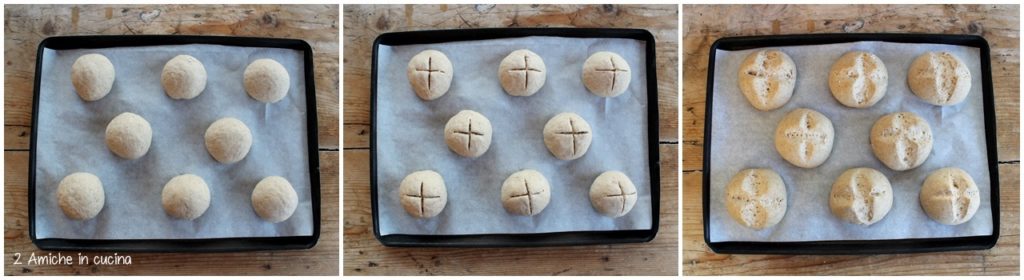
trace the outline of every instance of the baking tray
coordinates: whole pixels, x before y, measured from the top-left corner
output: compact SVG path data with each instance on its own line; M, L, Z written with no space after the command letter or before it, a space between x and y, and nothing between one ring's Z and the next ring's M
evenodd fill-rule
M994 111L989 45L985 39L979 36L926 34L804 34L802 35L787 35L730 37L718 39L711 47L709 54L704 136L703 185L702 191L704 236L706 245L717 253L746 254L825 254L834 255L916 253L942 251L979 250L993 248L998 238L999 230L999 186L996 143L996 127ZM810 241L794 242L753 242L743 241L711 242L709 233L710 177L711 146L714 142L711 138L713 93L715 56L717 50L740 50L770 47L848 43L860 41L875 41L899 43L917 43L958 45L978 48L980 52L981 72L985 133L991 189L990 194L993 227L991 235L961 237L861 240ZM894 81L901 84L906 81Z
M312 48L303 40L248 37L164 35L124 35L122 36L63 36L46 38L38 45L34 85L32 127L37 128L41 76L44 49L62 50L75 49L94 49L120 47L134 47L168 45L205 44L245 47L281 48L302 51L303 55L306 90L307 134L307 148L309 156L309 177L313 225L312 235L306 236L223 238L179 239L90 239L36 238L35 221L37 129L32 129L30 146L28 202L29 208L29 237L38 248L46 250L111 251L160 252L220 252L266 250L307 249L316 245L320 234L320 189L315 86L313 69Z
M409 247L514 247L559 246L598 244L649 242L657 234L659 223L660 197L658 135L658 106L647 106L647 135L652 215L651 229L638 230L579 231L515 234L475 234L441 235L397 234L380 235L378 212L377 152L376 109L379 101L377 93L378 73L378 50L381 45L392 46L525 37L532 36L545 36L575 38L621 38L645 41L645 60L647 95L648 102L657 101L657 79L655 57L655 42L652 34L646 30L638 29L566 28L485 28L479 29L418 31L387 33L381 35L374 41L371 77L371 128L370 142L371 158L370 188L374 235L384 246Z

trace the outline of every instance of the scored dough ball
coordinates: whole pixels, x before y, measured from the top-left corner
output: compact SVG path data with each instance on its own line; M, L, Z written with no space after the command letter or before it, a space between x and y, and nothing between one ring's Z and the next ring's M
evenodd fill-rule
M887 70L882 60L870 52L855 51L846 53L832 65L829 76L829 85L832 95L843 105L854 108L866 108L875 104L884 97L887 87L888 75Z
M930 126L926 120L911 112L898 112L885 115L878 120L871 129L870 142L873 152L878 159L888 167L896 171L902 171L916 168L925 162L931 152L933 141Z
M544 175L535 170L527 169L514 173L507 178L504 182L501 189L501 196L502 204L508 213L516 215L531 216L538 214L544 210L550 201L550 186Z
M80 57L73 63L71 71L71 80L74 88L80 98L86 101L96 101L106 96L110 91L115 78L115 70L113 65L108 58L100 54L88 54Z
M952 166L934 171L925 179L919 197L921 205L929 217L938 222L947 225L957 225L968 221L974 216L980 205L981 201L980 192L972 177L964 170Z
M851 223L868 226L884 218L891 208L893 201L893 193L890 183L884 174L874 169L868 168L853 168L847 170L838 177L832 187L829 205L833 214L837 217Z
M731 179L726 188L726 207L731 217L741 225L758 230L774 226L784 217L787 209L787 193L785 185L779 174L769 169L747 169L739 172Z
M573 160L581 157L587 152L592 141L592 130L588 123L581 117L574 113L560 113L549 120L543 128L544 143L552 154L557 158L563 160Z
M244 87L249 96L259 101L267 103L273 103L282 99L287 95L290 85L290 75L283 65L272 59L257 59L247 66L244 72Z
M76 172L65 177L60 181L57 193L58 204L64 213L69 218L79 220L91 219L97 215L103 208L105 201L105 196L102 184L98 177L90 173L82 172Z
M617 54L612 52L598 52L591 55L584 63L582 77L585 87L592 93L598 96L605 97L614 97L619 95L626 91L631 80L631 68L627 61Z
M535 53L526 49L521 49L512 52L501 61L499 68L499 79L502 87L508 95L519 96L530 96L536 93L544 85L546 77L546 68L543 59Z
M589 194L592 205L597 211L603 215L611 217L620 217L626 215L634 206L637 200L637 191L635 186L625 174L619 171L608 171L599 175L592 184L590 190Z
M172 178L164 187L162 194L162 204L164 209L167 214L177 219L192 220L199 217L208 209L211 198L209 189L206 183L201 177L191 174L184 174Z
M775 134L775 146L780 155L787 161L794 165L804 168L815 168L827 160L831 152L835 133L832 123L825 115L813 110L803 108L799 108L790 112L780 121Z
M907 80L910 88L914 94L926 102L934 105L943 106L955 105L964 100L969 93L972 81L972 76L966 65L954 54L947 52L928 52L917 57L911 65L907 75Z
M178 55L167 62L164 67L161 76L161 82L166 93L170 97L174 99L191 99L197 97L205 88L207 81L207 73L202 63L194 57L187 55Z
M218 120L209 126L204 135L205 143L209 153L220 163L229 164L237 162L243 159L249 151L252 144L252 137L251 132L247 126L240 120L230 117L226 117Z
M763 111L773 110L782 106L790 99L793 93L797 77L797 70L794 62L786 53L776 50L761 50L748 55L739 68L738 78L740 89L750 104L757 109Z
M105 141L109 149L118 156L127 159L136 159L141 157L147 153L150 147L152 138L152 131L149 123L142 117L133 113L126 112L117 116L109 122L105 132Z
M436 216L445 208L447 201L447 192L442 176L436 172L428 170L414 172L408 175L401 181L399 189L400 201L406 212L415 217L420 218L428 218Z
M448 90L452 82L454 73L452 64L444 53L434 50L425 50L411 58L407 67L407 77L415 93L422 99L427 101L436 99L444 95Z
M261 180L256 186L251 196L253 208L260 217L265 220L274 223L280 222L288 219L294 212L298 203L298 197L293 187L285 178L277 176L270 176Z
M471 110L463 110L448 120L444 130L446 143L453 152L465 157L475 158L483 154L488 150L491 143L492 135L492 129L491 124L486 117L479 113Z

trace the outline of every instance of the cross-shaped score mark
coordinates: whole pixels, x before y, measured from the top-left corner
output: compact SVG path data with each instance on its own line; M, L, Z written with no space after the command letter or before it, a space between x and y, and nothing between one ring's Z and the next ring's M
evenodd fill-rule
M522 194L512 195L509 197L514 198L526 196L527 198L528 213L529 215L533 215L532 201L532 197L535 195L539 195L543 193L543 189L535 192L532 192L528 183L526 179L524 179L523 182L526 192Z
M895 117L898 121L891 127L887 128L882 131L881 136L887 138L894 138L893 143L894 147L904 147L905 151L897 151L900 161L909 166L913 164L910 154L915 152L919 145L918 142L922 139L916 139L914 133L918 131L912 127L906 127L907 122L904 121L905 117L901 114L897 114ZM921 136L926 136L930 138L924 131L920 131Z
M615 194L606 195L606 197L619 197L621 201L621 208L619 213L622 214L621 213L625 212L626 201L629 195L630 196L635 196L637 192L633 191L635 192L626 193L624 189L619 181L615 181L615 183L618 187L619 191L619 193Z
M791 129L785 133L785 137L798 141L798 145L806 152L801 156L806 160L811 157L811 152L815 143L824 142L827 137L824 133L820 133L812 131L813 127L810 119L811 117L808 113L804 113L800 118L800 122L798 127Z
M427 74L426 81L427 79L427 89L430 90L432 89L432 83L431 81L432 73L436 72L441 73L446 73L442 70L438 69L434 69L432 66L432 57L428 57L428 65L427 69L421 69L417 68L416 71L421 72L426 72Z
M957 205L961 200L968 199L967 204L970 205L970 199L973 195L973 191L970 190L969 185L957 178L953 178L951 175L947 177L947 190L938 194L933 196L933 199L950 201L954 217L954 221L961 221L966 215L968 211L968 206L966 205L958 208Z
M529 72L535 72L539 73L543 71L540 70L535 68L530 67L529 64L529 57L527 56L523 56L524 62L524 67L520 68L515 68L507 70L511 72L519 71L523 72L524 78L525 76L524 89L525 89L529 87Z
M413 199L418 198L420 201L420 211L419 213L421 216L424 215L425 209L425 200L428 199L437 199L441 197L439 196L429 196L424 193L424 184L425 183L421 182L419 190L419 192L415 194L405 194L405 196L415 198Z
M608 68L603 69L599 68L594 69L594 71L605 72L609 72L612 76L612 83L610 89L614 89L616 84L618 74L621 72L626 73L630 72L626 69L623 69L616 66L614 59L610 58L609 59L609 60L612 66L610 69Z
M472 128L472 119L468 119L468 126L467 130L455 130L454 133L458 134L462 134L467 136L467 148L470 149L472 148L472 136L475 135L480 136L484 136L484 134L483 134L478 131L474 131Z
M863 186L868 189L862 191L862 187L861 181L869 181L860 174L857 175L854 175L850 184L850 190L853 197L853 203L863 203L867 210L866 217L857 217L866 222L870 222L873 220L874 202L875 197L881 193L873 192L872 186L868 185ZM860 216L858 211L853 214ZM867 192L865 197L865 191Z
M581 130L577 130L572 119L569 119L570 131L562 131L556 132L556 134L565 135L570 135L572 138L572 155L575 156L577 151L576 144L578 135L584 135L589 133L589 131Z

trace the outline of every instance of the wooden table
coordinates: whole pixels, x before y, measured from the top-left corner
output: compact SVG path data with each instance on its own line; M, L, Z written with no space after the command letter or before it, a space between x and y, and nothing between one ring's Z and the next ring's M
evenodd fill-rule
M678 178L674 170L678 170L677 57L677 5L648 6L498 5L400 5L384 6L344 5L345 70L344 127L344 275L521 275L528 274L551 275L676 275L678 271ZM651 243L564 247L488 249L424 248L386 248L373 237L369 183L370 75L372 42L381 33L388 32L433 29L498 27L567 27L599 27L644 28L655 34L658 71L661 167L662 172L660 225L657 237Z
M156 5L147 6L127 5L5 5L5 30L4 163L5 168L4 195L4 233L5 275L129 274L216 275L338 275L338 210L339 205L338 178L338 9L338 5L308 5L286 6L266 5L234 6ZM321 172L321 233L319 243L309 250L226 253L118 253L132 256L132 264L125 266L72 265L68 266L36 266L12 264L16 253L21 253L23 257L33 253L44 255L51 252L38 250L28 238L27 180L36 48L42 39L54 35L109 35L140 34L175 34L253 36L304 39L313 46L316 78ZM82 255L112 255L114 252L86 252ZM76 255L80 252L64 251L64 255Z
M896 6L776 5L767 6L753 5L683 5L684 32L683 167L683 275L734 274L941 274L973 274L994 275L1019 274L1019 83L1018 6L900 5ZM702 189L703 134L708 54L712 43L718 38L728 36L805 33L847 33L863 33L886 32L968 34L983 35L990 44L997 123L1000 183L1000 237L996 246L991 250L917 254L846 256L724 255L712 253L703 240L702 207L701 197Z

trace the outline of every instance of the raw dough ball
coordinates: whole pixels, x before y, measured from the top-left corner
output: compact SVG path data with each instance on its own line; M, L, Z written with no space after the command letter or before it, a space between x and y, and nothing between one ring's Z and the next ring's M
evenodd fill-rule
M956 56L948 52L928 52L915 59L908 72L907 79L910 89L919 97L926 102L935 105L942 106L955 105L964 100L969 93L972 81L971 73L965 64Z
M592 130L588 123L581 117L574 113L560 113L549 120L543 129L544 141L550 152L557 158L563 160L573 160L581 157L587 152L592 141Z
M283 65L272 59L257 59L247 66L244 72L244 87L249 96L259 101L267 103L273 103L282 99L287 95L290 85L290 75Z
M201 177L191 174L184 174L172 178L164 187L162 194L162 204L164 209L167 214L177 219L192 220L202 215L208 208L211 200L209 188L205 182Z
M509 214L531 216L538 214L543 211L549 203L550 199L550 187L548 182L544 176L539 171L527 169L514 173L505 180L502 186L501 193L501 198L503 206Z
M210 154L220 163L229 164L237 162L245 158L250 149L252 142L251 132L247 126L238 119L228 117L219 119L209 126L205 133L205 144Z
M251 196L252 204L255 211L262 219L274 223L280 222L288 219L294 212L297 206L298 200L297 194L291 184L285 178L277 176L270 176L261 180L256 186Z
M948 225L957 225L969 221L974 215L978 209L981 201L979 189L969 174L960 168L949 167L934 171L924 181L919 197L921 205L930 218L940 223Z
M785 185L781 177L771 169L747 169L739 172L729 182L726 189L726 207L731 217L740 224L758 230L774 226L784 217L787 209L787 193Z
M525 49L520 49L512 52L501 61L499 68L499 77L502 87L509 95L518 96L530 96L534 94L544 85L546 77L546 68L542 58L532 51Z
M885 115L878 120L872 127L870 139L871 146L876 157L889 168L898 171L913 169L921 165L929 156L933 143L931 130L927 121L911 112L899 112Z
M105 201L105 196L102 184L98 177L90 173L82 172L76 172L65 177L60 181L57 193L58 204L64 213L69 218L79 220L91 219L97 215L103 208Z
M166 93L170 97L174 99L192 99L199 95L205 88L207 80L207 73L202 63L194 57L187 55L178 55L167 62L163 69L161 77L161 82Z
M452 64L444 53L434 50L425 50L414 56L410 61L407 68L407 76L417 96L424 100L434 100L444 95L448 90L453 79L454 74Z
M145 155L150 147L152 138L152 131L149 123L142 117L132 113L126 112L117 116L109 122L105 132L105 141L109 149L117 155L126 159L136 159Z
M419 218L428 218L436 216L445 208L447 201L447 193L445 184L441 175L436 172L428 170L414 172L408 175L401 181L399 190L400 200L403 207L410 215Z
M590 92L598 96L605 97L615 97L625 92L629 85L631 78L631 69L629 63L616 53L608 52L598 52L593 54L584 62L582 78L585 86Z
M853 168L847 170L837 178L832 187L829 204L832 212L835 216L851 223L868 226L884 218L891 208L893 201L893 195L890 183L883 173L870 168Z
M108 58L100 54L88 54L80 57L73 63L71 71L71 80L77 94L85 101L96 101L106 96L110 91L115 78L115 71L114 67Z
M775 146L780 155L791 164L804 168L815 168L827 160L831 152L835 133L832 123L825 115L813 110L803 108L799 108L790 112L780 121L775 134Z
M873 54L867 52L855 51L846 53L832 65L829 78L829 85L832 95L842 104L848 107L859 108L866 108L875 104L884 97L887 87L888 75L887 70L882 60Z
M462 156L474 158L483 154L488 150L491 143L492 135L492 129L491 124L487 118L481 114L477 112L469 110L462 110L450 119L445 126L445 140L449 148L454 152Z
M782 106L790 99L794 90L797 76L797 71L794 61L786 54L777 50L761 50L748 55L739 67L738 76L740 90L752 106L761 111L773 110Z
M617 171L608 171L599 175L592 184L589 195L593 208L605 216L614 217L619 217L628 213L635 205L637 198L637 191L635 186L628 177L624 173Z

